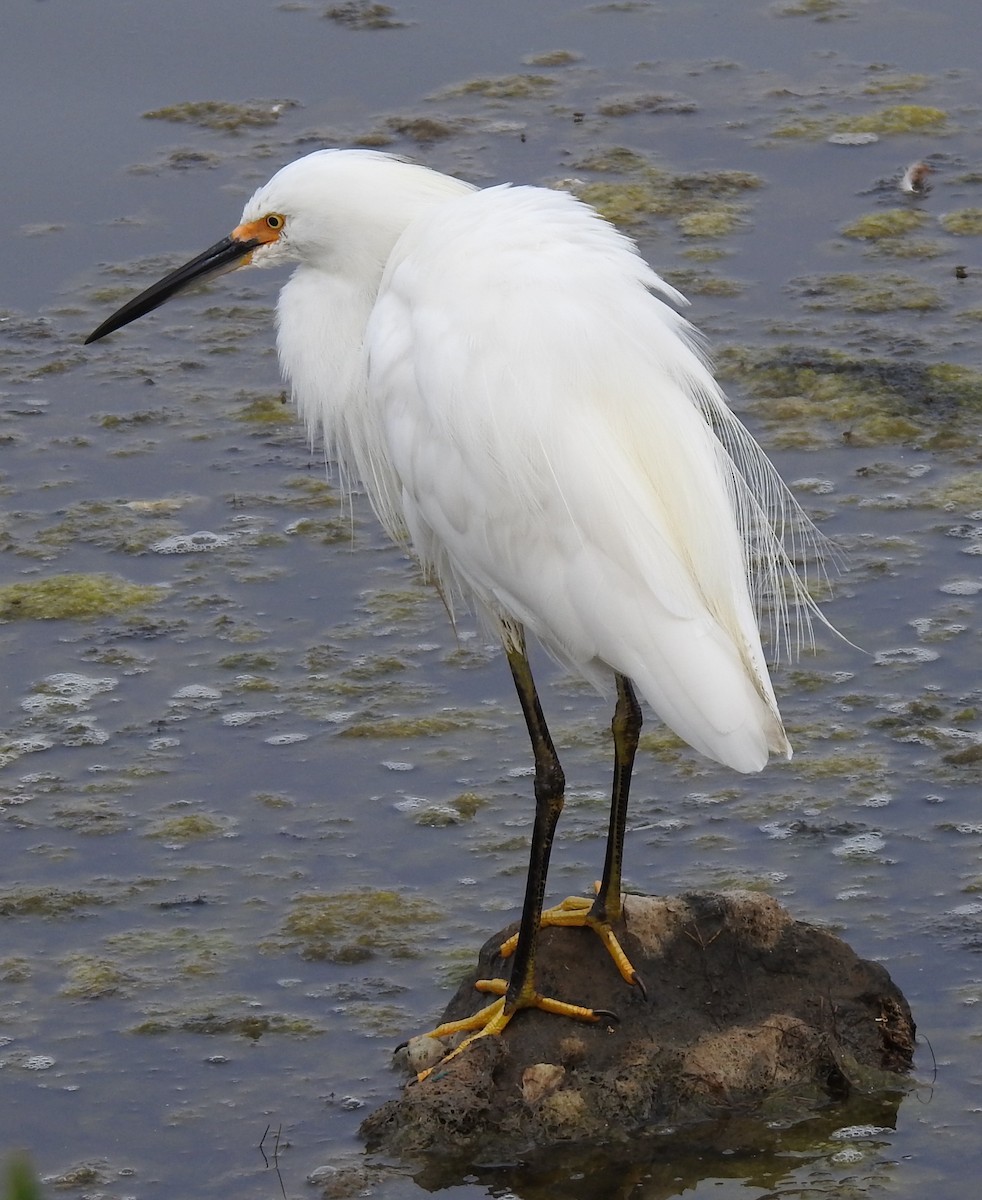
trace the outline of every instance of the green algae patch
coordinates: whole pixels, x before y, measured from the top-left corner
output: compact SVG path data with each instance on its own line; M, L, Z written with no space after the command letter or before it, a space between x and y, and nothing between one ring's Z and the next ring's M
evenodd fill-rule
M67 981L60 990L61 994L75 999L94 1000L126 993L134 978L111 960L77 958L70 967Z
M903 736L915 729L922 733L926 724L936 724L947 716L946 710L939 704L920 700L913 700L903 705L901 710L892 712L885 716L875 718L869 721L869 728L885 730Z
M349 0L349 2L329 7L323 15L328 19L349 29L360 30L392 29L406 27L408 23L398 18L395 11L391 6L380 3L372 3L365 0Z
M909 276L891 273L871 274L849 274L843 273L809 278L799 282L805 306L817 310L823 310L839 306L854 312L877 314L899 311L925 312L938 310L945 306L940 291L933 286L921 283Z
M928 401L933 405L939 404L949 411L953 408L982 412L982 371L955 364L942 364L926 365L923 370L925 391Z
M731 204L721 204L683 215L678 219L678 227L683 236L694 238L716 238L723 237L746 225L746 209L742 206Z
M47 1175L44 1181L49 1187L59 1190L70 1190L95 1187L108 1188L113 1177L108 1170L106 1160L98 1160L94 1162L82 1162L54 1175Z
M857 444L917 444L937 449L973 438L972 427L982 409L982 372L950 364L931 364L871 358L860 359L833 352L806 353L797 348L764 352L730 348L718 357L721 374L730 379L738 379L750 398L750 409L770 427L776 442L782 445L814 445L846 435Z
M899 238L922 227L928 220L927 214L918 209L904 208L893 208L882 210L862 216L843 229L844 236L860 240L875 240L887 238Z
M164 594L164 589L152 586L135 585L117 576L106 574L67 573L40 579L16 583L0 587L0 620L30 619L45 620L84 619L117 614L145 605L159 602Z
M394 134L410 139L422 145L426 145L445 140L455 136L460 132L462 126L461 122L435 118L431 116L404 115L386 118L385 127Z
M190 1015L185 1014L169 1016L157 1015L131 1028L130 1032L143 1035L156 1035L181 1032L208 1036L233 1035L256 1041L266 1035L275 1034L299 1037L306 1037L320 1034L323 1030L308 1019L280 1014L246 1014L209 1011Z
M688 114L696 111L697 106L694 102L671 94L653 93L639 93L614 97L601 103L597 110L599 115L607 117L621 117L642 114Z
M574 165L577 170L589 171L599 173L623 174L642 171L652 166L650 160L643 154L631 148L622 146L610 146L594 150L578 159Z
M706 245L690 245L680 251L680 256L693 263L708 264L715 263L727 257L732 252L721 247Z
M608 220L621 227L628 227L640 224L650 216L664 214L666 210L664 197L653 187L646 183L626 182L619 183L598 181L577 186L578 197L595 208Z
M941 240L929 238L897 237L885 237L868 240L866 251L867 255L900 259L912 259L929 260L941 257L949 252L949 247Z
M233 682L240 693L268 693L277 691L278 685L271 679L258 675L241 675Z
M120 833L130 825L127 816L104 798L81 800L57 807L53 813L53 821L60 828L70 830L82 836L104 836Z
M422 588L412 588L396 589L383 588L361 594L359 609L385 624L404 624L419 617L421 606L428 606L431 601L431 592Z
M57 917L74 915L87 908L108 903L106 897L99 893L83 890L68 891L55 888L20 888L0 891L0 917Z
M15 985L28 982L33 976L31 965L28 959L18 956L11 956L0 960L0 984L7 985Z
M356 963L381 955L396 958L415 957L419 952L416 943L420 928L438 921L441 914L433 903L390 891L365 890L333 893L309 893L295 897L283 927L285 945L298 949L305 960Z
M777 9L777 15L784 17L810 17L819 21L835 19L851 16L851 12L844 0L795 0L795 2L786 4Z
M944 762L951 766L962 767L968 766L975 767L982 767L982 746L976 745L944 755Z
M364 719L353 723L340 730L339 737L355 738L404 739L437 736L448 733L472 728L477 718L462 714L397 718Z
M339 501L335 490L325 477L321 475L313 474L308 471L290 478L284 484L285 489L293 494L290 498L289 503L299 505L315 505L326 504L337 505Z
M177 976L192 978L204 977L218 973L224 961L237 953L238 949L231 937L221 930L213 929L206 931L179 926L162 928L129 930L108 936L104 942L113 962L129 979L154 986L165 980L171 981Z
M266 492L239 491L224 497L229 507L242 507L257 506L302 511L310 510L318 511L327 506L337 506L339 502L337 495L326 481L308 476L306 480L292 479L285 481L279 490ZM353 537L355 524L347 514L344 522L350 541Z
M58 512L58 521L39 529L33 540L18 548L19 552L39 557L83 543L127 554L144 554L154 543L179 531L169 520L173 510L168 510L167 502L135 502L122 503L91 500L76 503Z
M534 74L520 74L472 80L446 88L439 93L440 98L448 98L477 95L494 100L523 99L533 99L551 94L557 86L556 80L549 76Z
M689 236L718 237L745 223L746 209L731 202L732 198L762 187L762 178L752 173L738 170L692 173L674 173L654 165L634 151L615 149L587 156L576 164L578 170L625 175L625 179L579 182L574 189L577 196L594 207L615 224L634 227L653 217L689 218L689 228L682 230Z
M874 112L846 117L795 117L772 131L772 136L782 138L818 139L840 135L870 134L877 137L915 133L940 133L945 131L949 117L944 110L929 106L910 104L888 105Z
M908 94L926 90L932 83L931 77L923 74L907 74L885 73L879 77L872 80L863 88L864 94L871 95Z
M324 545L351 542L351 530L350 521L345 517L331 518L322 518L306 517L293 522L286 531L290 536L300 536L312 538Z
M478 811L486 805L487 800L474 792L463 792L450 802L451 807L456 810L462 820L472 820Z
M99 428L109 431L128 430L159 424L168 424L171 419L168 413L164 410L144 409L126 413L109 413L101 415L98 419Z
M975 236L982 235L982 208L966 208L943 215L940 219L942 227L949 233L961 236Z
M923 429L916 421L903 416L884 413L874 413L866 416L847 431L848 440L857 443L868 444L914 444L921 440Z
M886 106L877 112L840 121L838 131L859 133L868 132L882 135L901 134L930 131L935 132L942 130L947 123L948 117L944 110L928 106L909 104Z
M796 117L786 121L771 131L771 137L790 140L795 139L820 139L828 136L835 131L835 123L828 119L809 117Z
M827 672L812 669L808 670L801 668L794 668L787 671L788 683L795 692L822 692L834 682L834 676Z
M255 673L275 670L279 664L276 656L268 652L256 651L240 651L220 658L217 665L224 670L231 670L242 673Z
M796 764L797 772L804 777L814 780L835 779L839 778L854 782L864 781L881 783L886 776L886 761L876 753L861 754L842 752L823 756L801 756Z
M679 736L665 726L659 726L641 733L637 749L653 756L663 763L670 763L682 769L683 774L689 773L687 759L689 747Z
M252 798L256 803L273 810L296 808L297 802L293 797L284 793L266 792L255 793Z
M570 66L582 60L583 55L577 52L562 49L527 55L522 61L527 65L535 67L559 67Z
M296 107L296 102L291 100L250 101L240 103L209 100L179 103L143 113L144 119L161 120L176 123L187 123L214 130L235 131L245 128L275 124L287 109Z
M474 793L464 792L446 804L418 802L418 807L412 810L413 820L419 826L431 828L445 827L471 820L488 801Z
M969 472L960 474L948 480L939 487L926 489L921 495L920 502L949 511L974 512L982 509L982 472L974 470Z
M679 268L665 273L666 281L687 296L699 295L725 298L739 296L745 288L739 281L704 270Z
M390 654L379 655L369 654L360 657L343 672L345 679L354 682L362 682L369 681L379 678L388 678L394 674L407 670L410 664L406 660Z
M373 1001L345 1002L344 1009L346 1016L360 1028L376 1037L385 1037L395 1042L400 1038L407 1027L412 1025L414 1019L405 1009L393 1004L382 1004ZM326 1198L331 1192L324 1192Z
M262 425L294 424L296 419L293 407L285 402L282 394L274 396L266 395L254 397L242 406L238 413L238 419L244 422Z
M182 842L206 839L221 836L227 831L227 825L205 814L195 813L162 819L146 835L156 839Z

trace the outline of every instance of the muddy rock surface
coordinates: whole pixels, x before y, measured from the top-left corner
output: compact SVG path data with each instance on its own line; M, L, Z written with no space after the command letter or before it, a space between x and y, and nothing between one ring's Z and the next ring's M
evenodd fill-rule
M622 981L596 936L589 929L543 929L536 968L541 993L617 1014L592 1025L528 1010L517 1015L501 1037L484 1038L370 1115L361 1128L369 1147L407 1156L491 1154L574 1143L611 1143L666 1127L712 1120L727 1114L759 1113L787 1119L851 1097L898 1091L913 1054L915 1028L908 1005L882 966L863 960L833 934L793 919L775 900L754 893L714 893L665 898L627 896L622 943L647 987L648 999ZM476 1011L489 999L473 989L474 979L507 976L508 964L497 952L509 929L486 942L473 975L463 983L442 1018L453 1021ZM412 1043L416 1062L424 1050Z

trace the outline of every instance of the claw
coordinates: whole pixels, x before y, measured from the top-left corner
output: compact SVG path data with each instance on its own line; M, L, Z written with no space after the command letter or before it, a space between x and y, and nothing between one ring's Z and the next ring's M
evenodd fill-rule
M441 1059L436 1065L418 1073L415 1082L422 1083L436 1071L442 1069L448 1062L457 1057L475 1041L482 1037L500 1034L510 1021L512 1014L504 1011L505 1002L503 996L469 1017L458 1021L445 1023L437 1027L430 1036L442 1038L473 1030L460 1044ZM479 981L496 983L502 981Z

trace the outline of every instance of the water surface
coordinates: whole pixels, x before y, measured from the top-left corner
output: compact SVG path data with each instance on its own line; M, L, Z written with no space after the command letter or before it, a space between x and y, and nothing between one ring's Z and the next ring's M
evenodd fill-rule
M269 316L278 279L244 272L83 351L80 340L126 296L231 229L249 192L282 163L318 145L378 143L479 182L637 183L640 157L672 178L750 172L729 233L687 233L682 209L631 225L650 261L692 297L692 316L718 347L735 403L849 564L826 608L848 642L819 631L817 654L774 675L797 757L752 779L733 776L662 737L653 722L637 774L626 865L629 885L649 892L736 885L766 888L800 917L836 927L860 953L883 962L911 1000L922 1037L915 1088L899 1107L833 1113L791 1130L745 1126L626 1168L599 1155L563 1155L533 1170L481 1168L447 1188L453 1196L868 1195L973 1197L978 1163L982 818L978 810L980 518L978 423L979 236L952 231L950 215L980 208L975 16L964 4L849 3L397 4L398 28L354 29L303 3L12 4L3 45L7 214L0 392L0 587L84 572L162 588L156 601L86 619L11 619L0 625L0 1093L5 1145L28 1147L40 1172L70 1195L266 1197L281 1185L263 1159L279 1130L279 1167L287 1195L335 1185L400 1199L448 1181L386 1172L361 1154L358 1120L400 1085L389 1064L392 1044L432 1022L479 943L518 913L531 815L528 747L501 657L466 618L454 634L440 604L380 533L360 496L347 509L281 396ZM549 889L579 893L598 872L606 823L608 705L540 660L536 664L571 786ZM854 146L827 140L842 122L903 105L943 117ZM897 209L923 213L921 229L891 243L846 234L860 217ZM241 105L234 129L143 115L195 100ZM903 197L895 179L919 158L935 166L927 195ZM310 925L337 894L349 894L354 930ZM383 903L399 922L392 937L368 918Z

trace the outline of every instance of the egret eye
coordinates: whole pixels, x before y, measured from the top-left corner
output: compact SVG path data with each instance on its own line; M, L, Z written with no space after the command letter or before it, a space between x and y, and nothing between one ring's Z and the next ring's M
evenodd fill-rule
M279 231L285 226L285 219L281 214L275 213L270 213L265 218L265 224L270 230Z

